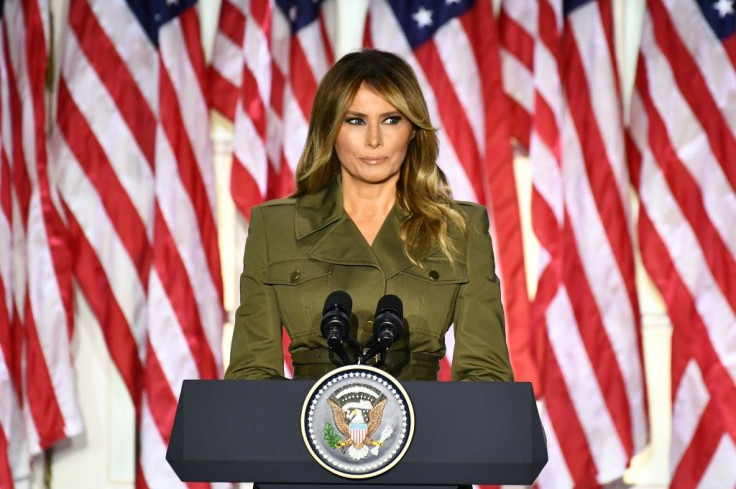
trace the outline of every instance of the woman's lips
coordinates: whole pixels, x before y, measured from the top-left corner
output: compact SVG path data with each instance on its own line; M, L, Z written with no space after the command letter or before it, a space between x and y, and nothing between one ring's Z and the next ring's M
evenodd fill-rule
M368 164L372 165L384 162L388 158L384 157L364 157L360 158L360 160Z

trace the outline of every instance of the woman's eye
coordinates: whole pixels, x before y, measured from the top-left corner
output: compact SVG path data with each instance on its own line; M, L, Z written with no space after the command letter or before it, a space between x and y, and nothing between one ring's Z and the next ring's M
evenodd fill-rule
M387 124L392 125L398 124L401 120L402 118L399 116L392 116L387 118L383 121Z
M363 119L354 117L350 117L352 118L348 118L344 121L348 124L353 125L361 125L364 123Z

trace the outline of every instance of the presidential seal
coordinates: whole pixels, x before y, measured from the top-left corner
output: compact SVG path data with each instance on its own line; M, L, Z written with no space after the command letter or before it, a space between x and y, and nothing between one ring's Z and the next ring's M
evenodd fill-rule
M316 382L305 400L302 412L302 433L307 448L315 460L329 471L346 478L357 479L372 477L382 474L398 463L408 449L413 435L414 415L410 399L398 381L382 370L364 365L349 365L337 369L329 373Z

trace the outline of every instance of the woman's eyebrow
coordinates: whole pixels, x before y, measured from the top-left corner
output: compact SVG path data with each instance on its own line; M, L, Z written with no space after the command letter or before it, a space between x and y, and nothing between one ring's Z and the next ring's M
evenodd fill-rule
M363 117L367 117L367 114L357 111L350 110L346 112L346 115L356 116ZM398 111L391 111L380 114L379 113L379 117L385 117L390 116L401 115L401 112L397 110Z

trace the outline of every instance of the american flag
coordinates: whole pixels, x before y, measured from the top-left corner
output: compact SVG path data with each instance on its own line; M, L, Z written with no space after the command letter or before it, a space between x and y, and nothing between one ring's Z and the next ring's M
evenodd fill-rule
M621 477L634 453L644 448L648 438L647 414L640 330L640 315L635 287L633 234L628 185L629 179L625 156L620 92L613 43L612 0L538 1L538 33L534 53L535 100L530 150L532 169L532 225L541 247L538 286L533 308L533 321L540 329L539 369L541 378L542 419L545 426L550 460L538 479L540 487L595 487Z
M447 176L455 198L486 204L491 217L497 263L499 267L507 322L507 339L517 380L534 381L536 376L530 354L529 307L525 275L519 207L516 190L510 135L506 120L506 102L501 79L498 41L490 2L481 0L431 1L405 1L384 0L370 2L367 40L372 47L391 51L403 57L415 70L427 100L433 123L439 127L440 153L439 164ZM440 372L440 379L448 379L452 348L452 335L447 335L448 353Z
M42 1L0 2L0 190L0 288L3 293L0 309L0 394L3 400L0 412L0 443L5 449L0 452L0 482L28 475L28 454L35 454L61 440L82 432L82 422L76 400L70 345L73 330L72 277L64 225L47 159L45 132L46 119L45 100L45 84L48 59L48 4Z
M631 113L630 140L632 181L637 189L641 204L638 231L643 263L665 301L673 326L672 347L672 436L670 454L671 488L736 487L736 272L736 25L733 1L652 0L647 3Z
M137 1L71 0L60 64L56 125L52 143L60 191L69 216L75 278L103 333L110 356L127 387L136 410L140 447L136 487L183 487L164 459L181 383L186 378L215 378L221 376L222 285L214 210L214 186L205 91L205 67L194 0L161 0L142 3Z
M334 61L335 0L223 0L211 69L212 106L234 123L234 139L231 192L239 212L248 219L251 207L269 199L285 196L293 190L294 172L305 142L312 102L319 81Z

